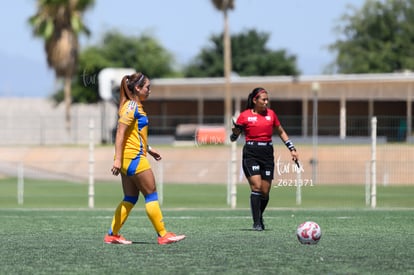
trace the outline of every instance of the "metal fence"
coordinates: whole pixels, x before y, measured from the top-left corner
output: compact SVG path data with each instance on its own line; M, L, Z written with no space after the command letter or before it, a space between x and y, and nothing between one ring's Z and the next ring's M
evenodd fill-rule
M372 176L371 145L368 139L359 139L352 142L335 139L317 139L322 142L315 146L306 140L293 137L300 156L300 169L291 161L289 152L282 143L276 137L274 141L275 151L275 166L273 186L280 188L289 188L298 190L299 186L303 190L323 185L361 185L361 197L365 194L365 200L367 204L372 201L369 193L372 189ZM28 188L33 190L29 179L52 182L57 185L68 182L72 184L88 186L89 207L93 207L93 199L94 193L91 184L95 186L103 182L120 183L120 178L112 176L111 171L113 156L113 146L98 146L91 152L87 146L8 146L0 148L0 177L16 178L16 188L17 202L23 205L24 190ZM230 146L221 144L199 145L195 143L168 146L155 144L154 146L162 153L163 159L160 163L150 159L157 182L161 203L163 199L163 186L167 184L218 184L227 185L227 201L230 206L235 207L235 201L231 199L234 192L231 176L235 174L235 185L248 184L241 170L241 159L242 141L236 148L236 171L232 171L233 164L230 150ZM407 143L388 143L383 139L376 147L376 154L375 185L386 186L413 185L414 146ZM301 201L297 195L296 202Z
M338 140L325 140L325 144L318 144L315 149L311 143L292 137L300 155L301 166L300 177L316 184L365 184L369 178L371 155L371 144L366 140L355 140L356 143L348 143ZM88 182L90 175L89 167L90 163L89 149L85 146L9 146L0 148L0 177L17 177L19 167L23 168L25 178L66 180L77 183L83 183ZM153 145L163 154L163 160L152 165L156 175L166 183L227 184L231 164L231 153L228 145L207 145L199 146L193 143L182 145ZM412 168L414 164L414 147L410 144L389 143L383 142L377 145L377 169L376 173L378 184L387 185L407 185L414 184L414 174ZM280 140L274 139L276 165L275 170L275 183L280 180L294 182L297 178L296 167L290 159L290 154ZM93 176L96 181L117 181L110 172L114 151L113 146L99 146L94 151ZM246 182L241 170L241 157L242 143L240 142L236 152L237 162L237 182Z
M64 118L62 116L44 115L30 116L30 113L24 113L10 117L0 113L0 125L2 125L0 133L0 145L45 145L68 144L86 144L89 142L88 135L90 120L94 121L96 143L113 143L116 124L116 118L113 113L104 115L99 112L95 111L88 114L79 114L72 115L72 124L71 131L68 133L65 128ZM181 125L223 125L223 117L219 116L206 116L201 123L197 121L197 116L171 116L167 117L155 116L150 116L150 123L149 134L155 136L163 136L168 137L175 136L177 128ZM386 139L387 142L404 142L413 143L413 133L407 133L407 126L406 118L401 116L378 116L378 136ZM369 138L370 134L370 123L368 117L352 116L347 118L346 123L346 134L345 138L353 139L356 137ZM313 124L306 125L307 129L307 135L303 129L302 118L297 116L280 116L280 119L286 131L292 136L298 136L302 138L310 138L313 131ZM318 136L335 138L340 136L339 118L334 116L322 116L318 118Z
M23 165L24 177L49 177L62 178L75 182L84 182L89 179L88 168L89 159L87 146L91 140L91 122L93 122L93 142L97 147L103 143L111 143L113 139L113 130L116 124L115 108L111 105L105 106L90 106L84 105L74 106L72 110L72 131L68 134L65 129L62 107L55 109L49 106L42 106L47 109L43 113L40 109L31 114L29 105L21 105L21 111L11 115L7 111L7 105L0 115L1 130L0 135L0 175L17 176L17 168ZM301 177L316 184L363 184L367 182L371 148L370 121L367 117L347 116L345 137L340 137L339 116L319 116L317 136L312 136L312 122L307 123L307 135L303 135L303 122L301 117L280 115L280 119L284 127L300 151L302 166ZM165 183L227 183L231 157L227 146L220 144L201 146L194 141L195 133L186 135L187 143L177 143L176 129L179 125L200 123L195 116L150 116L150 141L155 145L162 145L167 155L161 164L154 164L154 170ZM405 121L406 117L396 116L378 116L377 135L378 148L377 175L379 184L413 184L414 147L412 133L407 133L407 124L414 121ZM280 160L275 171L275 184L293 182L297 179L297 173L292 172L294 168L291 163L288 152L275 135L276 160ZM94 177L98 180L114 180L108 172L113 155L113 145L96 148L101 157L95 160L95 170ZM216 116L205 116L201 124L221 124L223 118ZM239 142L237 155L240 162L242 142ZM245 181L242 174L238 182Z

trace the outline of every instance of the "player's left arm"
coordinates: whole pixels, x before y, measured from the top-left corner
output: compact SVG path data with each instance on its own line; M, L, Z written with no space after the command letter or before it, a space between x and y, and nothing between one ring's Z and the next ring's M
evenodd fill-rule
M244 128L243 125L239 124L237 124L233 119L232 121L232 125L233 123L232 130L232 134L230 136L230 140L233 142L237 140L239 136L242 132Z
M275 127L277 131L279 136L289 150L291 154L293 162L294 160L298 165L299 155L292 141L290 140L288 135L284 129L281 125Z
M147 151L156 161L160 161L162 158L160 153L156 150L150 146L148 144Z

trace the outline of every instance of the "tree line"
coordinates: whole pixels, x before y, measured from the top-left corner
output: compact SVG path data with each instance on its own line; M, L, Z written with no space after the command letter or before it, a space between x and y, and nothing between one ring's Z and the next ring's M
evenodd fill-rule
M106 32L97 44L80 49L78 42L78 35L91 33L82 21L82 14L93 7L95 0L37 0L37 11L29 20L35 36L40 37L45 41L45 49L49 66L54 69L57 78L64 79L63 89L52 96L56 102L64 102L69 105L73 102L95 103L100 101L97 82L97 76L100 70L107 67L127 67L143 71L152 78L181 77L222 77L224 73L224 32L219 32L210 37L207 44L188 64L177 66L173 54L163 47L159 41L148 33L143 33L136 37L127 36L115 29ZM414 0L366 0L360 8L349 6L334 27L338 38L329 45L329 49L335 57L331 64L327 64L325 73L353 73L387 73L414 69ZM267 45L271 34L253 29L230 35L231 47L231 70L241 76L257 76L276 75L297 76L301 74L297 64L297 56L286 49L270 49ZM228 9L234 9L235 0L211 0L216 8L226 13Z

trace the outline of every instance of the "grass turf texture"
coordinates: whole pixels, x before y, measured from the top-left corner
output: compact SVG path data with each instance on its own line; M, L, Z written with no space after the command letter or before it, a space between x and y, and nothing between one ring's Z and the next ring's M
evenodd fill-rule
M358 209L338 210L272 209L266 212L265 221L267 229L263 232L251 232L251 217L248 209L229 210L164 210L164 219L169 230L186 234L187 238L181 242L172 245L160 246L156 243L156 237L142 207L134 210L121 232L135 243L131 245L108 245L103 243L103 236L107 230L112 217L112 210L90 210L0 209L0 219L3 236L2 244L0 248L0 274L256 274L414 274L414 248L413 215L411 210L382 210ZM297 225L306 220L314 220L322 227L322 238L317 245L302 245L296 240L295 232Z
M0 208L82 208L88 206L88 183L76 183L70 182L26 179L24 185L24 205L17 205L17 179L13 178L0 179ZM227 201L227 186L211 184L164 184L163 189L163 208L228 208ZM322 186L312 186L302 187L302 201L301 208L318 208L365 208L365 186L348 185ZM378 185L377 190L377 207L414 207L414 201L412 197L414 193L414 186L386 186ZM96 182L95 187L95 208L114 208L122 197L121 182ZM269 207L296 207L296 187L278 187L271 190ZM249 208L249 190L247 182L237 185L237 208ZM137 204L142 206L143 202L142 196Z
M167 229L186 234L188 238L179 243L166 246L157 246L154 231L146 216L141 198L121 232L136 243L130 246L108 245L103 244L103 236L108 229L115 206L122 197L120 183L97 182L95 188L95 210L87 210L87 184L56 181L25 180L25 193L23 206L17 205L17 179L1 179L0 184L0 222L4 238L0 247L0 274L213 274L250 274L254 273L271 274L414 274L414 224L412 211L414 186L378 186L377 209L373 211L365 206L364 186L315 186L302 188L302 206L295 206L295 187L281 187L272 189L269 207L265 214L266 232L254 232L250 230L252 224L249 207L249 190L247 184L238 184L237 210L230 210L226 203L227 186L223 185L175 185L167 184L163 186L164 197L163 208ZM312 246L301 245L296 239L295 232L297 225L306 220L315 220L322 228L322 238L318 245Z

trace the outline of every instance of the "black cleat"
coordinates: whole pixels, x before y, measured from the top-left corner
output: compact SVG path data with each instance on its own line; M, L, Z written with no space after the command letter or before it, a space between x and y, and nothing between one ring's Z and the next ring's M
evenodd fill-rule
M260 224L256 224L254 225L253 226L253 231L263 231L264 229L262 225Z
M263 230L265 230L265 226L264 223L263 218L261 218L260 223L261 226Z

